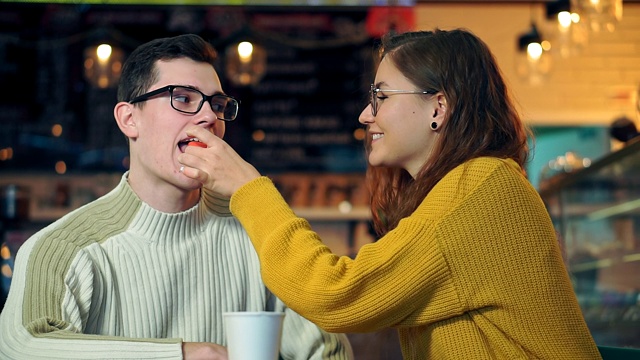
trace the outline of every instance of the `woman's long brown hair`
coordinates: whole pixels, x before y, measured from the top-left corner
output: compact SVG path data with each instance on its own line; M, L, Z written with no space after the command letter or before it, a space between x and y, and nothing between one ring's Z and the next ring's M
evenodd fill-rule
M522 122L516 110L494 57L485 43L470 32L460 29L448 31L437 30L412 32L383 38L379 59L389 57L400 72L420 89L438 91L444 94L447 101L446 121L440 129L441 136L414 180L406 170L400 168L368 166L366 179L371 198L371 207L374 227L379 236L396 227L401 219L411 215L435 185L452 169L471 159L486 156L515 160L523 169L529 155L528 139L529 131ZM366 145L368 153L370 138Z

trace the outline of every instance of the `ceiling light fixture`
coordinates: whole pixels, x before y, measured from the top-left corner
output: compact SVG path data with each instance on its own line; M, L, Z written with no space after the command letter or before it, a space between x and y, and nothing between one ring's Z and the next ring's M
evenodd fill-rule
M622 0L571 0L572 7L585 21L591 31L596 32L606 31L613 32L617 24L622 18L623 8L623 4Z
M545 81L551 70L551 59L548 53L551 47L550 43L542 38L535 23L532 23L529 31L519 36L517 41L518 53L516 60L516 71L519 77L527 81L532 85L538 85Z
M256 85L262 78L265 75L267 58L266 50L261 46L255 43L248 41L242 41L238 43L230 45L226 50L226 64L225 69L228 77L236 86L245 86Z
M581 21L580 15L572 9L570 0L557 0L546 3L546 16L549 21L550 26L547 27L546 33L551 40L553 47L553 52L563 58L579 54L586 45L588 41L588 32L585 25L585 21Z

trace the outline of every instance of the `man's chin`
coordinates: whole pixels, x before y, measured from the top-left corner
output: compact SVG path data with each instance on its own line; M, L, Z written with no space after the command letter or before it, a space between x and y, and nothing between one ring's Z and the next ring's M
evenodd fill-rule
M188 179L187 183L186 184L185 189L192 191L201 189L203 185L198 181L193 179Z
M179 187L187 191L199 190L203 185L198 180L190 178L185 175L181 173L178 173Z

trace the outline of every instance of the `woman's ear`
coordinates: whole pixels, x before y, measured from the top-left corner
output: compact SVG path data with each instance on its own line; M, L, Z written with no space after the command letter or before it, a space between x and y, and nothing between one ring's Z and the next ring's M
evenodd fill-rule
M438 110L442 115L443 117L446 112L447 108L447 101L446 97L443 94L439 93L441 94L437 94L437 102Z
M436 103L434 108L430 125L431 130L435 131L441 128L444 124L446 120L445 115L447 108L447 103L446 99L444 95L440 93L436 95Z
M132 139L137 138L138 134L138 130L136 124L133 114L133 109L134 105L127 102L120 102L115 105L114 110L114 117L117 124L121 131L127 138Z

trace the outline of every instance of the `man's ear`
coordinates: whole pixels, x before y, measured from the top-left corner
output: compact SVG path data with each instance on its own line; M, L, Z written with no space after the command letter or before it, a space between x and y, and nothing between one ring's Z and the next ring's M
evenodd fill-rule
M133 114L133 109L134 105L127 102L120 102L115 105L114 110L114 117L117 124L120 129L125 136L130 139L135 139L138 135L138 130Z

